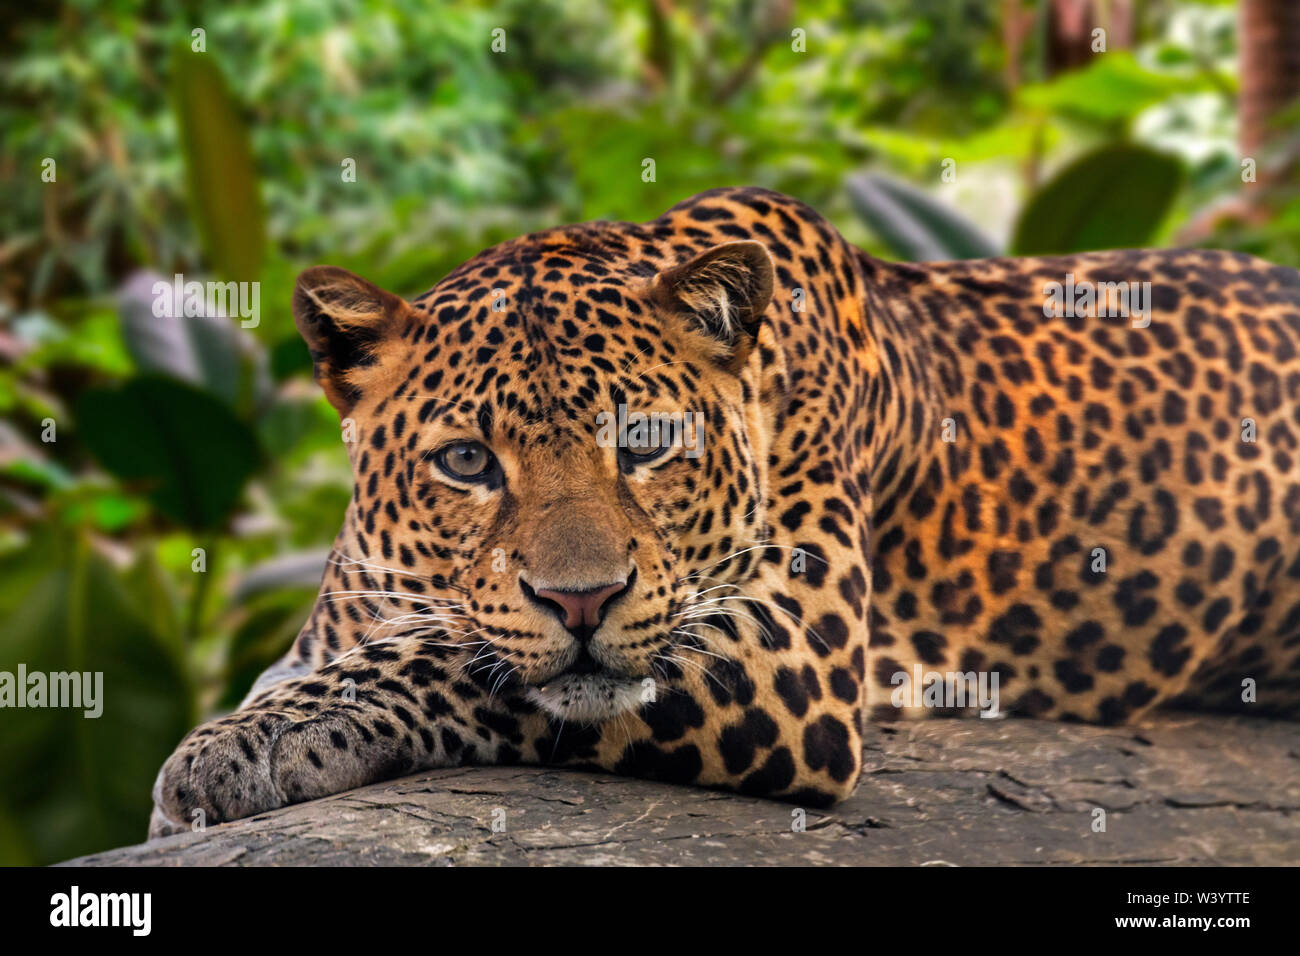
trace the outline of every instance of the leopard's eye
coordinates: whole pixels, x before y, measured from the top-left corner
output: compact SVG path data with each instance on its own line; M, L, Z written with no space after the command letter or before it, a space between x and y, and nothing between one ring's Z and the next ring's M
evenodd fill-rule
M453 478L469 481L481 479L491 473L495 460L491 452L479 442L458 442L444 448L436 454L435 459L439 466Z
M630 440L625 447L626 453L639 460L651 460L660 456L668 451L671 447L671 443L638 444Z
M619 452L620 463L625 471L630 470L639 465L643 465L661 458L671 450L674 444L670 441L651 442L640 440L630 435L624 445L620 447Z

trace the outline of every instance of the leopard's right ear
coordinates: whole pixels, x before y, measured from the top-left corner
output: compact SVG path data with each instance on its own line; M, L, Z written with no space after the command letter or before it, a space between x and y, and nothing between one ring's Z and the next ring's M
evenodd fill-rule
M733 241L712 247L687 262L659 273L653 280L652 287L660 302L670 310L686 317L692 328L712 339L722 361L734 370L741 368L755 343L773 294L774 270L770 254L764 245L755 241Z
M344 269L330 266L314 266L299 274L293 296L292 309L296 326L307 344L313 361L313 374L333 406L342 414L347 414L361 396L366 373L377 361L377 347L385 338L399 332L412 308L401 298Z

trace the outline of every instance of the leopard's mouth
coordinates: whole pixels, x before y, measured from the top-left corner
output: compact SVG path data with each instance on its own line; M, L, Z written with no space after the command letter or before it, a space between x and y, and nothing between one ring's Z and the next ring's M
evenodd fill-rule
M603 669L592 673L579 674L567 670L544 682L529 688L527 699L555 718L580 723L597 723L639 706L643 701L646 691L643 680Z
M587 645L583 645L579 650L577 655L571 663L559 673L557 677L572 675L579 676L610 675L612 671L594 657Z
M645 694L645 679L604 661L592 649L592 645L584 643L560 670L543 680L532 682L527 695L533 703L553 716L568 721L593 723L610 718L641 703Z

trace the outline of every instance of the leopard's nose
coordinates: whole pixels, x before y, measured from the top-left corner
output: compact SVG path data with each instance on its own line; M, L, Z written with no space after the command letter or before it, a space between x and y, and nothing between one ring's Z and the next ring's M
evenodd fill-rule
M568 630L583 640L589 638L599 626L610 603L629 589L631 584L628 578L590 589L574 590L543 587L534 588L521 576L521 585L528 599L554 612Z

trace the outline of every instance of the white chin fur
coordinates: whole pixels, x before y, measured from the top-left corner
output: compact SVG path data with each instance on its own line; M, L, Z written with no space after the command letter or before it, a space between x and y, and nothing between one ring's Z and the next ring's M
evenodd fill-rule
M544 685L530 688L528 694L529 700L556 718L579 723L598 723L641 704L642 686L640 681L596 675L566 674L548 682Z

